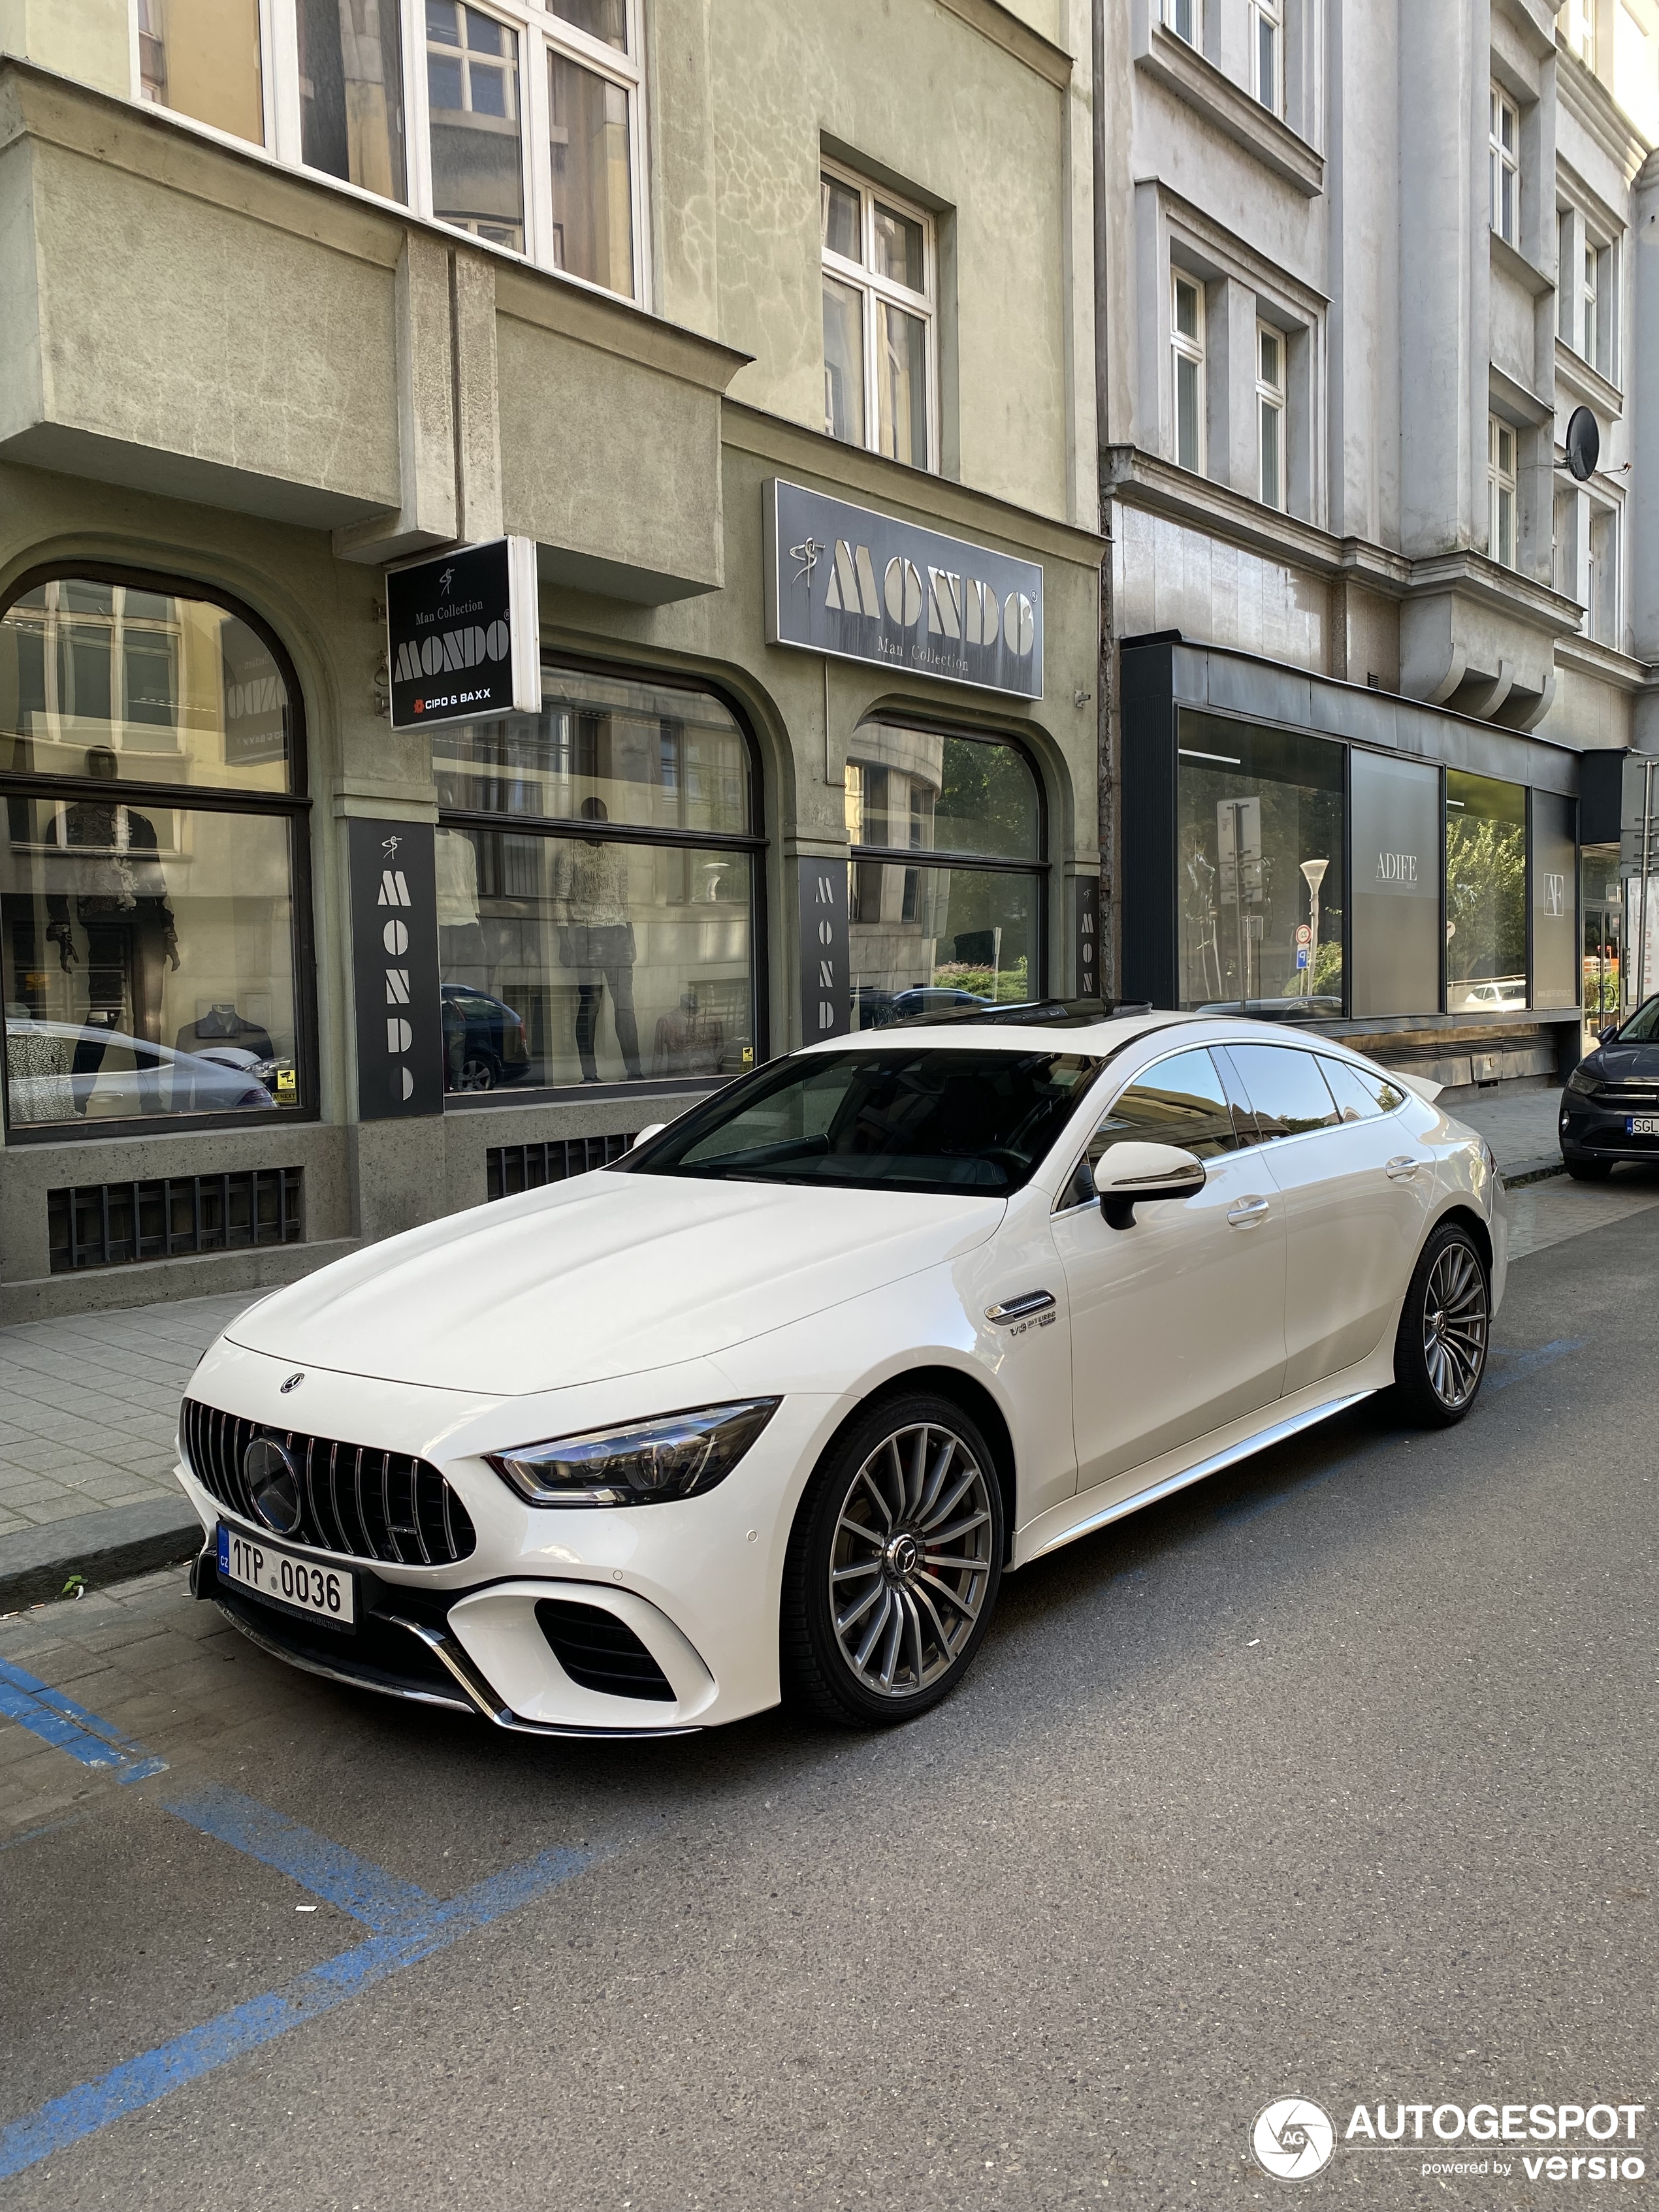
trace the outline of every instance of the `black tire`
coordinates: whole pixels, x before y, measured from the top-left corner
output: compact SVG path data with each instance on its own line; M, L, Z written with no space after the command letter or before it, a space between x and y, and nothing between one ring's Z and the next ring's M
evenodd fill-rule
M1579 1156L1564 1155L1564 1162L1567 1174L1573 1180L1586 1182L1599 1182L1606 1181L1611 1176L1613 1163L1610 1160Z
M474 1051L465 1054L458 1074L455 1089L463 1092L487 1092L497 1087L500 1079L499 1066L491 1055L483 1052Z
M1484 1379L1490 1349L1491 1294L1489 1270L1472 1231L1455 1222L1440 1224L1431 1235L1420 1254L1404 1302L1396 1339L1395 1369L1397 1401L1408 1418L1425 1426L1450 1426L1464 1419L1474 1403Z
M994 1459L976 1425L953 1401L931 1392L912 1391L884 1397L854 1417L831 1443L808 1485L795 1521L785 1566L781 1618L781 1660L787 1700L818 1718L855 1728L893 1725L924 1713L956 1688L988 1630L999 1591L1005 1550L1005 1512ZM856 1494L864 1520L849 1513Z

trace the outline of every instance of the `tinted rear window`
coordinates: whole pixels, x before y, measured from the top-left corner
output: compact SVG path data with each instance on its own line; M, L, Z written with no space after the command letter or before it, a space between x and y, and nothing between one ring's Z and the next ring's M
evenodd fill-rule
M1290 1047L1231 1043L1226 1048L1242 1081L1254 1114L1259 1139L1274 1139L1338 1124L1340 1117L1315 1055Z

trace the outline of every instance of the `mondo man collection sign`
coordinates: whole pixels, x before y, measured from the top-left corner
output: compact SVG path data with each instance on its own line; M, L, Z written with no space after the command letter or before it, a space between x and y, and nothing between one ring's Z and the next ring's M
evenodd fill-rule
M434 829L427 824L354 818L349 823L350 896L360 1119L369 1121L441 1113L444 1097L444 1050L440 981Z
M775 478L764 486L768 584L767 641L957 681L1028 700L1043 696L1042 568Z
M541 704L536 548L529 538L507 538L461 548L386 571L386 589L392 727L400 731L518 712L538 713Z

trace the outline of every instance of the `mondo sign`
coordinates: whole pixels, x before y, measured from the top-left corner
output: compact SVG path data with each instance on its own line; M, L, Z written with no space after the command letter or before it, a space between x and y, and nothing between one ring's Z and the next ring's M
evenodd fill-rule
M434 830L426 824L354 818L349 824L350 878L359 1112L363 1121L441 1112L444 1095L444 1048L439 968Z
M535 545L525 538L507 538L463 548L386 571L386 580L392 727L403 730L518 712L539 713L541 702Z
M775 479L765 486L767 641L955 680L1030 700L1042 697L1042 568Z

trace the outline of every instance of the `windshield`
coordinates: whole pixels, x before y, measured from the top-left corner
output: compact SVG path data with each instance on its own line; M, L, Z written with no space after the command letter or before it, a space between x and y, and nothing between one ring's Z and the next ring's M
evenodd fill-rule
M1619 1031L1617 1042L1626 1043L1655 1042L1659 1033L1659 997L1653 997L1645 1001Z
M663 1135L618 1165L628 1171L815 1185L1003 1196L1022 1186L1058 1138L1103 1061L1089 1056L1057 1054L918 1048L803 1054L763 1069L673 1123Z

